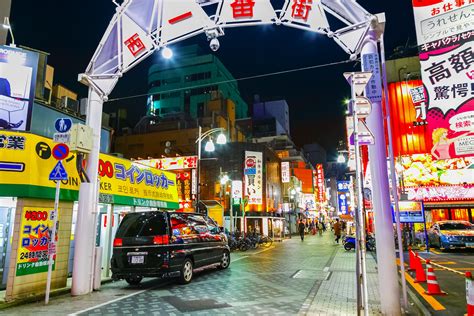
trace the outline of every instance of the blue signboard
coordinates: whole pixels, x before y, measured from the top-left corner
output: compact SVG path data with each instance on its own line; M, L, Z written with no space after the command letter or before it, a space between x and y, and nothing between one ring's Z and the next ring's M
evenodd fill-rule
M419 201L399 201L400 223L424 223L424 209L423 202ZM392 212L393 222L396 223L395 216L394 207L392 204Z
M49 180L56 181L67 180L68 178L67 173L64 167L61 162L62 161L58 161L58 162L51 172L49 178Z
M343 214L348 214L349 212L349 194L344 192L338 192L337 197L338 197L338 201L339 211L340 212Z
M350 192L350 181L337 181L337 191L340 192Z
M366 87L365 95L370 101L375 102L382 102L382 91L381 74L381 70L379 62L379 57L377 53L369 53L367 54L362 54L362 65L363 71L372 72L373 74Z
M61 133L65 133L69 131L71 129L72 125L72 120L69 118L58 118L55 123L55 130Z

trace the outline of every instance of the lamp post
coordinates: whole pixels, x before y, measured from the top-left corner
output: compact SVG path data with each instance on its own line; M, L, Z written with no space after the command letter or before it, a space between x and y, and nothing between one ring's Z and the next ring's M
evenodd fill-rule
M215 133L220 132L219 136L217 137L216 144L223 145L227 143L227 139L224 133L225 129L223 128L214 128L202 133L202 128L199 124L198 129L198 137L195 142L197 145L197 153L198 157L197 166L197 182L196 207L196 211L199 212L199 207L201 186L200 179L201 164L202 146L202 142L206 137L210 137L210 135ZM215 150L215 146L211 138L210 138L205 146L205 152L212 152Z
M220 194L221 204L222 202L224 208L226 203L225 203L227 199L225 195L227 191L227 188L228 182L232 182L232 181L227 174L223 174L221 168L221 175L220 179L221 189ZM233 219L232 200L231 202L232 198L231 196L229 199L229 210L230 216L229 220L230 220L229 230L232 234L233 230Z
M16 47L14 37L12 30L11 23L10 25L9 17L4 17L4 21L2 25L2 26L4 29L8 29L12 40L10 46L12 47Z

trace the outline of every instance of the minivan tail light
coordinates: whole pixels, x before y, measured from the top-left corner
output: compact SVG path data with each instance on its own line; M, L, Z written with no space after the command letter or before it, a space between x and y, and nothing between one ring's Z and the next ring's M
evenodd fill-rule
M153 244L158 245L164 245L169 244L169 236L167 235L157 235L159 236L154 236L153 240Z
M113 244L114 247L119 247L123 246L123 242L122 238L115 238Z

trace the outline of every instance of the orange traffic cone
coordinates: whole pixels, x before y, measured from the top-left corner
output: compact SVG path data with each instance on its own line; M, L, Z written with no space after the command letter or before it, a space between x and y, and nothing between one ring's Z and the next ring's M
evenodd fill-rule
M423 283L427 281L425 271L422 265L420 257L419 258L418 254L415 254L416 260L417 258L416 274L416 278L415 283Z
M447 293L446 293L441 290L434 272L433 266L431 264L430 260L426 260L427 274L427 291L425 291L425 294L432 295L447 295Z
M408 271L414 271L416 270L416 266L417 262L415 256L415 254L411 248L411 247L408 248L409 252L409 267Z

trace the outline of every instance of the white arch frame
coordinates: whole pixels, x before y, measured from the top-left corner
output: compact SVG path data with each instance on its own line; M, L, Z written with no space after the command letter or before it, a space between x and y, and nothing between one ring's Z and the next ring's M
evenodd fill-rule
M209 41L225 35L225 28L267 24L282 25L322 34L332 38L353 60L360 52L363 40L376 16L369 13L354 0L312 0L313 9L317 9L321 22L319 26L314 23L299 23L289 17L285 16L285 12L293 1L306 1L304 0L286 0L282 9L263 12L264 20L260 19L236 21L229 22L221 19L223 6L234 0L194 0L197 2L176 3L184 0L125 0L120 6L115 0L116 11L85 72L79 76L79 81L93 88L105 101L119 80L124 74L156 51L175 43L200 34L205 34ZM201 17L203 24L189 32L184 29L180 30L173 24L174 32L178 32L179 36L169 36L170 26L163 17L166 13L166 8L178 6ZM130 29L138 35L146 47L140 54L131 58L125 43L126 38L125 33L130 33ZM332 16L346 26L333 31L325 15ZM137 12L140 7L152 9L145 18L136 16ZM216 6L215 14L203 16L204 11L203 7L210 11L211 6ZM256 3L263 4L271 4L270 0L252 0ZM269 15L274 18L268 19Z

